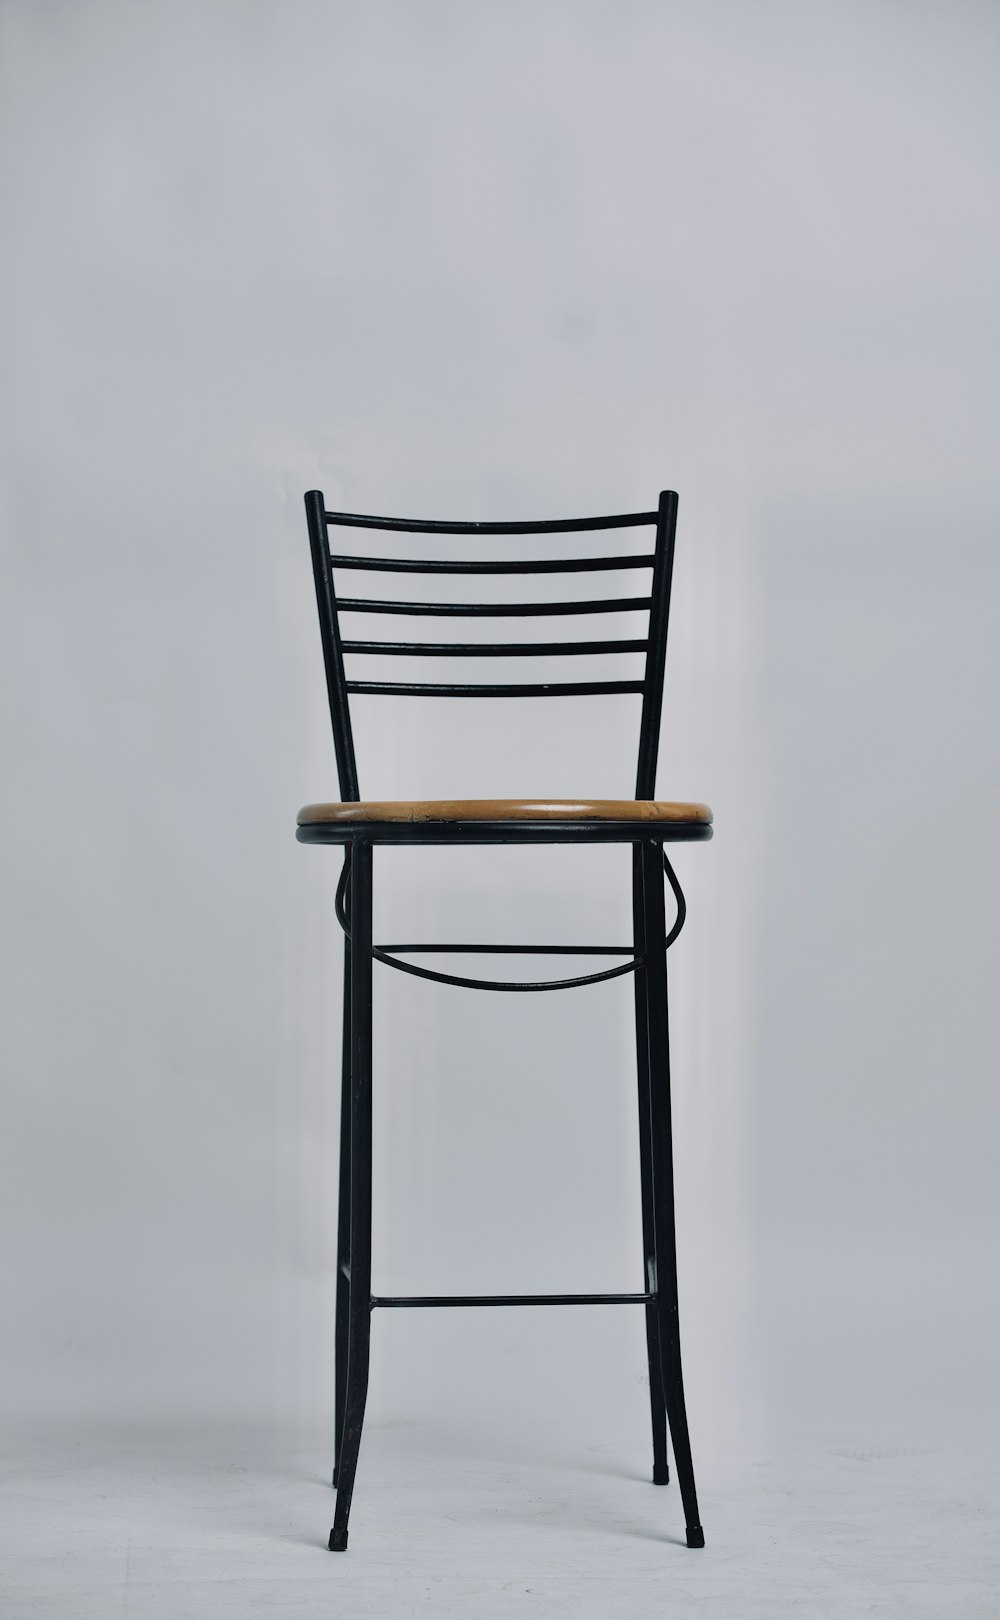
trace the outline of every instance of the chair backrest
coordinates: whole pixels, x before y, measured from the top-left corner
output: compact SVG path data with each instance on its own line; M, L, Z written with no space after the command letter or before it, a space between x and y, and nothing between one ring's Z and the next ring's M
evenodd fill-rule
M494 697L579 696L609 693L642 693L635 798L643 800L654 798L678 496L673 492L661 493L656 511L558 521L471 523L400 519L327 511L322 491L310 491L305 497L325 667L341 795L346 803L360 800L349 699L352 692L452 697ZM406 601L338 596L333 573L338 569L410 574L457 575L528 575L651 569L651 583L648 595L564 601L516 601L491 603ZM431 617L538 617L592 615L640 609L648 612L647 635L642 639L523 642L392 642L346 639L341 635L340 613L379 614ZM506 560L399 558L330 552L330 527L394 531L403 535L536 536L639 527L655 527L654 549L628 555L514 558ZM545 658L642 652L645 656L643 679L510 684L438 683L354 679L346 674L345 659L364 655L438 657Z

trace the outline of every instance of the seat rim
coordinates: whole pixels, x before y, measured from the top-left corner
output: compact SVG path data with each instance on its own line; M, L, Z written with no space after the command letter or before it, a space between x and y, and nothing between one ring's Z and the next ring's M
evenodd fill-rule
M435 824L487 822L497 824L608 822L657 826L681 824L711 826L714 814L707 804L689 801L525 798L413 801L337 801L307 804L298 813L297 826Z

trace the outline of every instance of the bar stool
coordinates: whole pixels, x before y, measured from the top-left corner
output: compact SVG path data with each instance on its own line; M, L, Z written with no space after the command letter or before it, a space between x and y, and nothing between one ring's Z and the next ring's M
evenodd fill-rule
M654 797L677 508L675 493L661 493L657 510L564 521L467 523L408 520L327 511L322 491L310 491L305 500L341 800L302 808L295 835L303 843L345 846L335 909L345 937L340 1163L335 1344L335 1516L328 1547L344 1551L367 1395L372 1311L377 1308L634 1303L645 1308L653 1448L653 1484L668 1483L668 1425L690 1547L703 1547L683 1391L678 1316L665 953L683 928L686 903L664 845L712 837L712 813L704 804L657 801ZM497 1296L373 1297L371 1282L372 1096L372 960L417 976L459 987L511 993L568 989L634 973L645 1290L637 1293ZM353 693L495 698L642 694L635 799L574 801L531 800L363 801L359 792L349 701ZM631 946L553 945L373 944L372 929L373 849L385 845L600 843L630 843L633 851L633 941ZM650 569L649 595L565 601L419 602L337 596L334 570L442 576L564 574ZM576 616L633 610L648 612L648 632L642 639L499 642L392 642L342 638L341 613L471 618ZM642 679L511 684L462 684L354 679L345 674L346 657L560 658L642 654ZM444 560L331 553L330 526L411 535L529 536L542 538L542 548L526 558ZM602 971L539 982L493 981L448 974L402 959L419 953L484 951L492 953L621 956L627 960ZM545 536L628 528L655 528L654 549L626 555L543 556ZM664 870L676 904L675 921L666 929Z

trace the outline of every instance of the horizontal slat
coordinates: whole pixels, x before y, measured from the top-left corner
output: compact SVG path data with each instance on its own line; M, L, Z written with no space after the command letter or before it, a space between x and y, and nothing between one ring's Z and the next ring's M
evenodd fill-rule
M343 653L378 654L393 656L495 657L579 655L646 652L648 644L646 640L609 640L536 643L479 643L467 644L449 643L445 644L365 641L342 641Z
M466 1296L372 1296L371 1303L374 1308L459 1307L484 1307L624 1304L644 1304L654 1302L658 1296L652 1293L597 1293L597 1294Z
M592 695L618 693L642 693L644 689L643 681L619 681L535 684L467 684L348 681L346 685L348 693L397 695L475 697L510 697Z
M612 557L472 561L365 557L343 554L330 554L333 566L363 571L458 575L465 574L512 575L608 571L654 566L654 556L650 553Z
M644 512L576 519L517 522L456 522L391 518L378 516L327 511L325 515L326 522L339 526L426 533L485 535L510 535L578 532L649 525L656 525L657 512Z
M404 602L348 598L339 598L337 604L340 611L428 616L463 617L481 616L492 617L516 617L570 615L649 609L652 600L648 597L572 601L481 604Z

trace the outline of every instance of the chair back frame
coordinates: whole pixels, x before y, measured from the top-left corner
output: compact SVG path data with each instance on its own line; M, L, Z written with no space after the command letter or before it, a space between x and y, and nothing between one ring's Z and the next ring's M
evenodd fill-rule
M635 799L654 799L678 501L675 491L660 493L657 510L580 519L481 523L399 519L326 510L324 493L313 489L305 500L328 696L342 802L361 802L349 699L352 693L462 697L578 696L629 692L642 694ZM378 572L456 575L521 575L652 569L649 596L596 598L591 600L494 603L419 602L337 596L334 577L335 568ZM621 556L487 560L443 560L369 557L331 552L330 528L345 527L420 534L531 536L655 525L654 551ZM600 614L648 609L648 630L646 638L533 642L435 643L343 639L340 626L340 612L443 617L540 617ZM517 657L598 655L644 651L645 665L642 680L502 684L365 681L347 677L345 655L464 657Z

